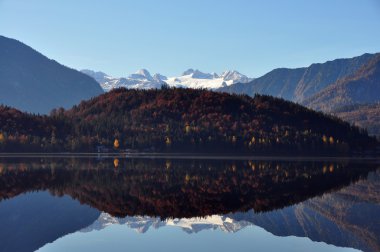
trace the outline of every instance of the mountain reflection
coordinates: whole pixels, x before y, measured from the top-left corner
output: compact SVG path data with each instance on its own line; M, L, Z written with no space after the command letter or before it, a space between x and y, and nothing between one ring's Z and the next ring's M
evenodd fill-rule
M114 216L123 217L129 215L146 215L167 218L171 217L178 218L222 214L253 209L257 212L273 210L294 204L331 190L336 190L366 176L370 170L376 169L374 165L359 166L349 163L314 163L292 162L242 161L168 160L120 160L116 169L113 165L113 160L96 161L89 159L63 159L59 160L47 160L15 162L3 162L0 167L0 199L9 198L25 192L39 190L48 190L54 195L68 195L82 203L89 205Z
M380 170L369 173L367 180L361 180L343 189L308 200L296 205L273 211L256 213L252 210L245 212L240 212L223 215L216 215L201 217L166 219L164 220L156 217L142 216L130 216L123 218L114 217L107 213L101 213L97 220L80 232L89 232L103 229L112 224L125 225L139 233L145 233L151 228L157 229L167 226L175 226L190 234L210 229L217 229L227 232L235 233L249 226L257 225L277 236L290 236L307 237L314 241L320 241L342 247L350 247L368 251L380 251L380 243L379 239L380 229L380 219L378 215L380 211Z
M101 160L72 158L16 159L3 158L0 162L0 208L5 199L11 199L26 192L47 191L56 196L68 196L104 213L92 213L90 220L95 221L92 225L79 227L84 231L103 228L104 223L117 223L126 224L144 233L150 226L159 227L165 225L180 226L189 233L209 228L219 228L232 233L252 224L260 226L278 236L296 235L341 246L348 246L369 251L379 251L380 224L378 218L380 199L380 176L375 163L362 164L350 162L311 162L255 161L135 159L105 159Z

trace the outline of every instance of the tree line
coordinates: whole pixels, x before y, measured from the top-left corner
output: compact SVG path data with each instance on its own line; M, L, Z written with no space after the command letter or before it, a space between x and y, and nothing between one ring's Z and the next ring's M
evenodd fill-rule
M0 150L12 152L21 151L76 151L119 151L134 150L138 151L187 152L276 153L345 153L355 150L373 149L377 144L376 140L368 136L366 132L334 117L310 110L294 103L264 95L257 95L253 98L243 95L234 95L198 89L169 88L150 90L129 90L121 88L83 102L69 110L55 109L47 116L27 114L6 106L0 106Z

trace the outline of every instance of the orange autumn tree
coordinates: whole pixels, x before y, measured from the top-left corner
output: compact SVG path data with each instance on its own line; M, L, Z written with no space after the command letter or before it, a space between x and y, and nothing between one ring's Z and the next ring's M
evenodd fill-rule
M119 159L115 158L113 162L115 168L118 168L119 164Z
M5 140L4 134L1 132L0 133L0 144L4 142Z
M114 148L117 149L118 149L120 145L118 139L115 139L114 142Z

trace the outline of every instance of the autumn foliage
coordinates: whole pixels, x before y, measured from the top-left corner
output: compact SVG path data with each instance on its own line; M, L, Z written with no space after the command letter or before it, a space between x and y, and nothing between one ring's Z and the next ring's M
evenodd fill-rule
M242 95L233 95L203 90L172 88L157 90L137 90L117 89L84 102L66 111L62 109L53 110L50 116L39 116L22 113L9 107L0 107L0 131L5 139L1 145L2 150L17 151L23 150L46 151L96 151L96 147L100 145L119 151L127 149L150 151L185 152L291 153L346 153L353 150L371 149L377 144L375 139L368 137L367 133L340 120L308 109L294 103L268 96L257 95L253 98Z

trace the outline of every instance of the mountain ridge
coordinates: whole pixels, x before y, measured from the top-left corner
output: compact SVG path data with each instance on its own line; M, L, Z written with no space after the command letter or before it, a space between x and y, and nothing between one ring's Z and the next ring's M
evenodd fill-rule
M351 58L336 59L322 63L314 63L307 67L295 68L277 68L262 76L257 78L246 84L239 83L226 87L219 88L217 91L253 95L256 93L270 95L276 97L280 97L291 101L300 102L340 79L351 75L358 70L365 64L369 62L373 58L380 54L380 53L373 54L365 53L363 55Z
M355 104L376 103L380 102L380 53L364 65L353 74L342 79L341 79L312 96L302 103L306 106L316 110L320 110L326 112L330 112L342 107Z
M68 108L82 101L103 93L103 91L97 82L91 78L80 72L62 65L55 61L50 59L28 46L19 41L2 36L0 36L0 101L2 104L12 106L24 111L35 113L47 114L54 108L62 107Z
M102 87L105 91L109 91L115 88L121 88L119 87L144 89L159 88L163 85L168 85L172 87L201 88L213 89L234 84L238 82L249 82L251 79L235 70L224 71L219 75L215 73L204 73L197 69L189 69L183 72L181 76L173 77L168 77L157 73L152 76L147 69L140 69L135 74L131 74L127 77L122 77L118 78L112 77L102 72L83 69L82 72L94 78Z

